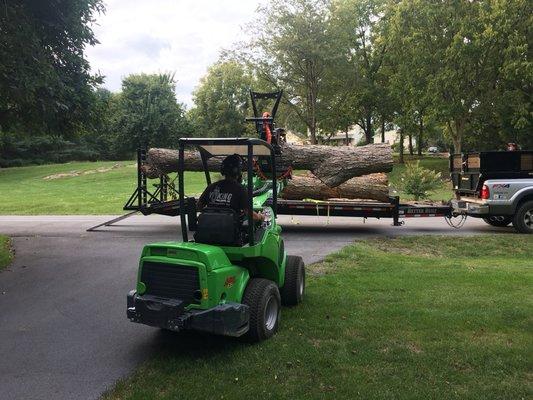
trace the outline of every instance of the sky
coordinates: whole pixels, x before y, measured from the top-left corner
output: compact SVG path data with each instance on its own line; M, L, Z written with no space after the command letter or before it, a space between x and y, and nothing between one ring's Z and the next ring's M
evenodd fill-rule
M262 1L258 0L105 0L106 13L97 17L93 30L100 44L87 48L86 53L93 72L99 72L105 76L105 87L112 91L120 91L122 78L132 73L146 73L173 72L177 81L176 94L178 101L185 103L189 108L192 104L192 92L198 84L201 77L206 74L208 67L217 60L221 50L231 48L232 44L247 37L243 27L254 18L255 10Z

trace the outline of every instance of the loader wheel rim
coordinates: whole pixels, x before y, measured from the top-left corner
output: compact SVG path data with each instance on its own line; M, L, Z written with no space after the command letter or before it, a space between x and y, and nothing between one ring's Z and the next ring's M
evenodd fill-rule
M274 296L270 296L265 307L264 320L266 329L270 331L275 327L278 317L279 309L279 305Z
M527 210L524 215L524 222L526 226L530 229L533 229L533 209L529 210Z
M300 297L303 296L304 288L304 278L302 275L302 277L299 281L298 290L298 294Z

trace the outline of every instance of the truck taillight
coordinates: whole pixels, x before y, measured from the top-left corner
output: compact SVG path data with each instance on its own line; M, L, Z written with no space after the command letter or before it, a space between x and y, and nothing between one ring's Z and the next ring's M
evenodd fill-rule
M481 199L485 199L486 200L490 198L490 194L489 189L487 185L483 185L480 195Z

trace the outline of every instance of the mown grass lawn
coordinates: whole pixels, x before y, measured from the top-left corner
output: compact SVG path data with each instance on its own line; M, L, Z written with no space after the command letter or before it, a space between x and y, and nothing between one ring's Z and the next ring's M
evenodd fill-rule
M134 161L118 161L116 162L74 162L70 163L0 169L0 215L77 214L120 214L124 205L136 186L136 169ZM187 172L186 177L186 189L189 195L201 193L205 187L205 180L203 172ZM424 157L420 162L424 167L441 171L443 176L447 176L447 159L432 157ZM450 183L443 181L442 188L431 195L431 200L449 200L452 196ZM390 175L390 181L393 186L398 182L404 167L403 165L395 165ZM77 173L77 176L63 176L56 179L43 179L52 175ZM409 196L399 191L402 200L410 200ZM98 169L110 169L105 172L97 172ZM149 180L150 184L155 184L158 180ZM212 177L216 180L216 173Z
M0 235L0 270L1 270L11 263L12 255L10 245L10 238L4 235Z
M280 331L273 339L256 345L244 344L237 340L193 334L182 335L161 332L157 339L161 349L159 355L144 364L129 378L118 383L115 389L105 395L105 399L461 399L526 399L532 396L533 307L532 237L503 234L468 238L450 237L406 237L395 239L375 239L357 243L308 268L307 294L304 303L292 309L283 309Z
M115 162L76 162L64 164L58 164L0 169L0 214L23 215L52 214L119 214L123 212L122 208L136 187L136 167L134 161L119 161ZM201 193L205 186L205 179L202 172L187 172L186 177L186 188L189 194ZM43 179L52 175L74 173L79 173L79 176L66 176L55 179ZM107 169L114 166L118 166L105 172L94 172L100 169ZM158 180L151 180L149 184L155 184Z

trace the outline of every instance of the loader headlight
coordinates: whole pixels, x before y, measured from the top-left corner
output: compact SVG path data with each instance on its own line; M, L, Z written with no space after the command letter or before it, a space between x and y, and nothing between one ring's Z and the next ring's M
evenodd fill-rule
M201 290L195 290L193 293L193 297L195 301L199 301L198 302L202 300L202 294Z

